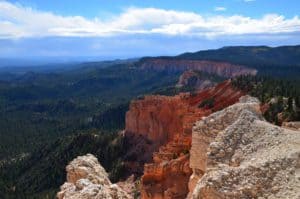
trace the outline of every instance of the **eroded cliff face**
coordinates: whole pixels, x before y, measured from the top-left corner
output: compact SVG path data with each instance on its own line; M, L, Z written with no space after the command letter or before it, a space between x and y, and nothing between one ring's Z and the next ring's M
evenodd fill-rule
M125 135L129 136L133 139L137 137L142 137L149 141L147 147L142 150L137 148L141 157L152 157L152 159L145 160L140 165L145 163L143 175L141 179L141 192L142 198L185 198L188 192L188 182L192 171L189 166L189 152L191 145L192 126L195 122L217 110L221 109L235 103L243 94L232 88L230 80L218 85L218 86L208 89L196 94L181 94L173 97L161 96L148 96L144 99L135 101L131 103L130 108L126 115L126 126ZM212 107L200 106L203 101L213 98L214 103ZM136 148L137 144L132 143L132 151ZM128 161L127 164L133 164L134 161Z
M156 144L159 145L165 144L168 141L172 140L175 135L183 131L184 116L189 112L191 108L187 104L188 94L182 94L173 97L163 96L145 96L144 100L139 100L131 102L129 110L126 115L126 132L130 132L135 134L139 134L145 136Z
M147 96L143 99L134 101L131 102L129 110L126 114L126 123L125 132L129 134L130 133L137 135L141 135L146 137L155 144L160 145L164 144L169 141L173 140L176 136L184 134L191 134L191 128L195 121L199 120L203 115L208 115L216 110L219 110L238 101L238 100L243 94L242 92L233 88L229 80L228 80L212 88L201 91L201 92L192 94L188 93L184 93L174 96L162 96L158 95L152 96ZM200 105L206 99L213 99L213 106L208 108L204 104L202 108Z
M208 61L188 60L161 59L157 58L149 58L142 61L141 65L141 69L158 71L177 72L183 72L188 70L192 70L201 71L212 74L216 74L223 77L233 77L241 75L245 75L247 74L254 75L258 72L254 69L248 68L244 66L229 63L223 62Z
M200 118L204 112L210 113L209 109L202 112L189 105L189 94L182 94L174 97L160 96L146 96L145 99L136 101L131 103L130 108L126 115L126 137L130 137L130 140L136 140L139 142L131 142L132 147L129 153L129 157L133 156L137 158L126 162L127 165L135 165L130 167L141 172L133 172L140 175L145 174L141 181L147 184L153 184L152 180L165 179L166 172L169 172L171 165L166 166L162 168L159 162L173 160L173 162L182 151L188 151L191 143L191 130L192 122L198 119L193 118ZM188 158L184 158L186 159L181 161L180 165L184 165L187 162ZM140 144L139 140L148 140L142 145ZM150 164L144 164L154 161L156 165ZM190 173L189 168L187 165L188 173ZM162 185L155 183L158 187ZM161 189L166 190L163 186ZM137 162L140 165L136 165Z
M59 199L133 199L133 197L120 188L117 184L112 184L108 178L108 175L104 169L99 163L96 157L90 154L86 154L88 155L78 157L71 162L69 164L66 168L67 174L67 181L60 188L60 192L58 192L57 197Z
M190 179L189 186L190 191L189 198L213 199L234 198L232 199L251 198L287 198L296 199L300 198L300 132L286 129L267 123L262 117L258 100L250 97L242 97L240 102L200 120L193 129L192 138L192 144L190 160L190 166L193 170L193 174Z

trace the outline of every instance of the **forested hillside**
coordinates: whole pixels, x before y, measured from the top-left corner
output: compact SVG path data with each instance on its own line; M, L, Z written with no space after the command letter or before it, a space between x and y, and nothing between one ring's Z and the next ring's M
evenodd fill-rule
M170 85L174 85L178 78L177 74L167 76L163 73L153 73L140 71L129 64L117 65L110 68L99 68L93 66L94 69L82 69L64 73L57 73L43 74L30 72L15 78L9 81L2 81L0 87L0 104L1 142L0 155L1 159L21 152L25 153L29 152L34 148L43 144L45 140L49 141L63 135L73 133L80 130L95 128L103 131L110 130L122 129L124 117L127 105L131 99L141 94L155 92L159 87L160 89ZM114 120L115 116L119 119Z
M285 121L300 121L300 79L291 80L287 79L279 79L274 77L241 76L233 80L233 84L238 88L243 90L247 92L251 95L257 97L265 106L266 111L264 115L267 120L278 125Z
M211 50L201 51L193 53L185 53L178 56L175 58L194 59L206 59L211 60L228 61L234 63L245 64L249 65L256 64L258 65L263 64L268 64L291 65L300 65L300 45L296 46L283 46L274 48L266 46L243 46L229 47L225 47L215 50Z
M166 74L162 72L153 72L140 70L136 65L130 63L118 63L103 68L103 63L90 63L72 70L53 72L44 72L11 73L8 77L6 72L0 75L0 122L1 129L0 138L0 198L27 198L44 198L48 196L52 198L65 177L65 165L75 157L81 154L91 153L98 155L107 171L111 171L111 177L113 181L120 178L121 163L117 160L121 157L119 153L124 152L124 150L117 149L123 145L116 143L117 132L124 128L125 116L130 100L141 95L159 92L163 94L170 90L175 93L181 91L173 88L179 78L179 73Z

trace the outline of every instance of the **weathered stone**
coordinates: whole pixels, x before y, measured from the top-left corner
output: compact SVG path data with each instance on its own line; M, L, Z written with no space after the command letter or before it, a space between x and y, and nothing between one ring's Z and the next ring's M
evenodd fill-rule
M198 181L194 186L190 186L189 198L194 198L209 199L218 198L222 199L229 198L237 199L244 198L278 198L282 199L287 198L296 199L300 198L300 182L297 178L297 171L300 167L300 131L293 131L278 127L268 123L262 118L262 114L259 108L259 102L255 99L247 97L241 98L240 103L235 104L219 112L214 113L203 120L210 121L222 121L224 124L224 129L219 129L221 133L213 134L204 134L202 129L217 128L213 126L208 126L205 121L197 122L193 130L192 146L191 150L190 165L193 171L201 170L202 171ZM223 148L231 148L231 150L225 150L220 157L220 152ZM194 171L190 182L194 181L196 173ZM218 151L218 153L209 153L207 155L206 151ZM210 140L210 142L203 142L203 140ZM230 116L231 120L225 119ZM208 147L204 150L203 145Z
M104 169L99 163L96 157L90 154L84 156L80 156L75 159L66 167L67 175L67 181L60 188L60 192L57 193L57 198L60 199L129 199L134 198L128 194L117 185L110 182L108 178L108 175Z

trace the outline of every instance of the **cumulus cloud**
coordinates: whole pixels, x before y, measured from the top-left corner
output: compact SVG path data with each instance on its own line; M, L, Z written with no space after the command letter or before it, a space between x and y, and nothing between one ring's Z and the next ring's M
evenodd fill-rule
M224 7L215 7L215 9L213 10L218 11L226 11L226 8Z
M239 15L227 16L221 16L221 15L205 17L197 13L151 8L129 8L120 14L106 20L98 18L88 19L81 16L62 16L47 12L37 10L17 4L10 3L6 1L0 1L0 38L13 38L59 36L73 36L86 37L95 36L102 37L129 34L152 34L175 35L209 37L216 37L226 35L259 34L292 33L300 31L300 20L298 16L287 18L281 15L275 14L268 14L260 18L253 18ZM224 10L221 6L218 10Z

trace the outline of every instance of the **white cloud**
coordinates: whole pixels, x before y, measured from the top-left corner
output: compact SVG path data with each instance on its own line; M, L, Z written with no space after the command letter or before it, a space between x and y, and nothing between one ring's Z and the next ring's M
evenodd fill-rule
M213 10L218 11L226 11L226 8L224 7L215 7L215 9Z
M290 33L299 32L300 28L300 20L298 16L288 19L281 15L273 14L268 14L261 18L256 19L249 17L237 15L229 16L221 16L221 15L206 17L200 15L192 12L185 12L152 8L131 8L124 10L124 12L107 20L96 18L92 19L88 19L81 16L62 16L54 14L50 12L45 12L22 6L18 4L13 4L6 1L0 1L0 38L40 37L55 36L79 36L83 37L96 36L102 37L115 35L130 34L153 34L194 36L211 37L215 37L225 35L231 35L254 34Z
M244 0L244 2L248 2L246 3L257 1L255 0Z

